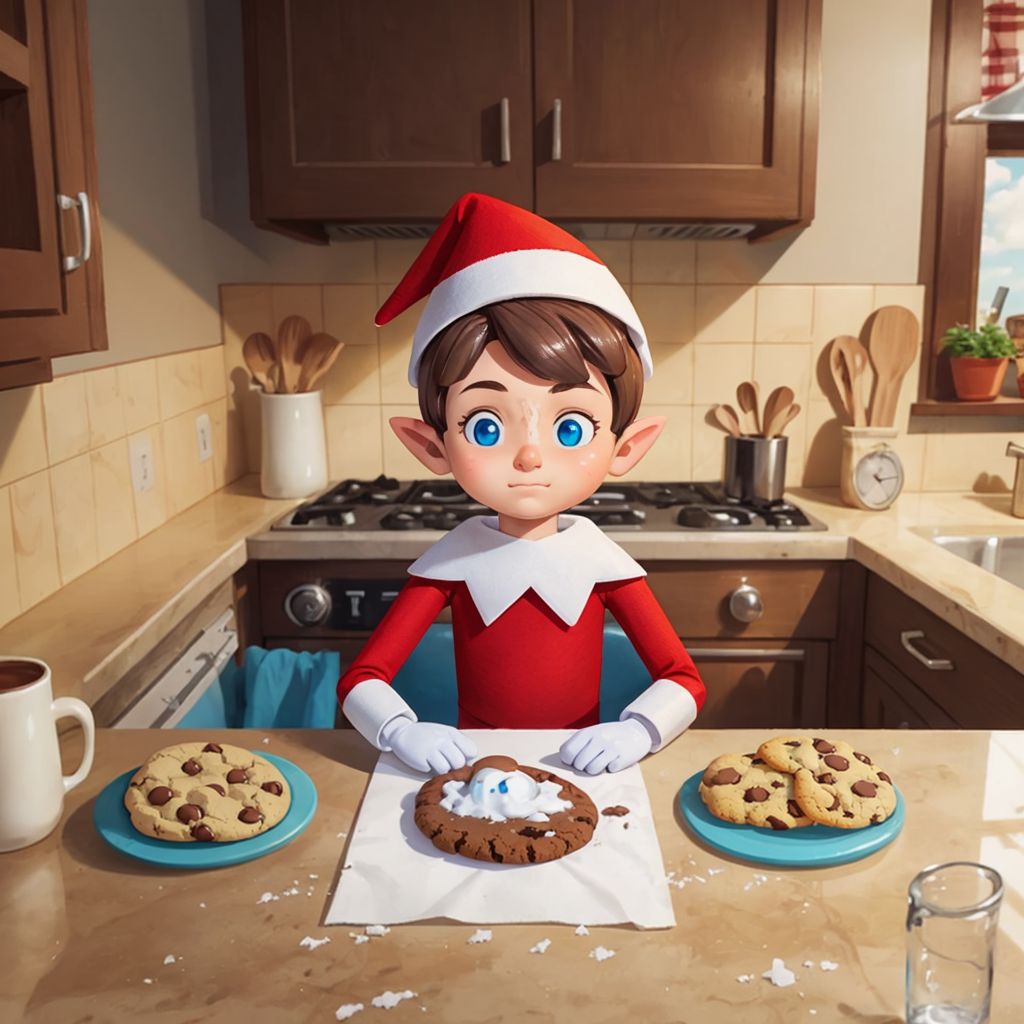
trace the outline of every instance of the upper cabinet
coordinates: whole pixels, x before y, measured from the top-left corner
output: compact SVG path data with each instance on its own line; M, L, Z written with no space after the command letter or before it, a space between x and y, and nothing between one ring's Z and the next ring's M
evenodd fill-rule
M371 5L360 0L246 0L244 7L252 212L258 224L323 240L325 222L437 222L458 194L480 190L564 221L718 221L755 223L758 236L809 222L813 213L817 134L821 0L561 0L386 0Z
M0 4L0 389L50 379L52 357L107 347L99 250L99 227L85 0L6 0Z

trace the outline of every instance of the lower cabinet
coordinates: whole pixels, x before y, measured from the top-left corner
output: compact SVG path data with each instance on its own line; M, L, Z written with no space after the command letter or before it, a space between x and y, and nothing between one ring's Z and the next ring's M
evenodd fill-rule
M861 714L863 728L890 729L897 728L914 729L955 728L957 723L905 676L893 667L880 655L869 647L865 652Z

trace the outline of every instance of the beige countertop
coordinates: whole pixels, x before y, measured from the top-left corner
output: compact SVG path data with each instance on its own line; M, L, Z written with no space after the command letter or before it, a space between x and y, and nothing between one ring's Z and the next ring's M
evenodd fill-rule
M256 477L247 477L192 507L0 629L0 653L34 655L48 661L53 669L55 693L83 695L92 702L154 648L170 629L251 558L296 558L295 537L267 532L270 524L297 503L261 498ZM1008 663L1024 673L1024 591L937 547L922 535L933 528L964 533L1024 533L1024 521L1009 515L1009 494L907 493L889 511L874 513L850 509L840 503L837 491L796 489L787 496L828 527L825 531L782 533L618 532L612 535L634 558L654 560L857 560ZM303 533L301 557L414 559L439 537L433 531L377 532Z
M137 765L171 734L101 729L94 768L85 782L68 796L62 821L49 837L29 849L0 855L0 923L7 952L0 960L0 1019L44 1024L82 1021L325 1022L345 1003L364 1003L356 1022L377 1020L369 1000L387 990L418 993L388 1013L387 1021L620 1023L624 1021L784 1024L806 1021L894 1024L902 1019L906 894L909 879L925 865L957 859L980 860L1002 872L1006 886L997 947L992 1022L1017 1022L1024 1014L1024 853L1019 818L1019 795L1024 782L1024 732L850 732L843 734L890 772L907 800L905 829L890 846L857 864L814 870L762 868L721 857L690 838L674 810L681 782L720 752L749 749L764 737L752 731L692 731L642 764L678 924L674 929L644 932L628 927L593 927L585 938L564 924L494 925L492 942L467 945L475 927L438 920L393 927L388 935L355 945L348 927L321 924L347 855L347 842L373 761L369 747L351 731L225 731L214 738L292 759L314 779L320 800L313 824L293 843L260 860L224 870L188 872L157 869L128 859L107 847L92 827L93 799L112 778ZM760 976L779 956L797 975L796 985L778 989ZM69 767L77 762L78 731L62 740ZM601 964L587 956L599 944L616 953ZM178 731L174 741L212 739L204 732ZM261 904L262 893L282 894L294 886L300 894ZM305 936L332 941L312 951L298 945ZM553 940L545 956L528 954L543 937ZM819 969L822 959L839 964L833 972Z

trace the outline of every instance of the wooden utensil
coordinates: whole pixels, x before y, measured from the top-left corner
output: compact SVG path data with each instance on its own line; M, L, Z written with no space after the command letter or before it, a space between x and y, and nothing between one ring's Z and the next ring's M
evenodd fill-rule
M792 389L787 386L781 386L774 389L769 395L765 403L762 418L763 431L766 438L777 435L776 420L780 422L786 411L794 402L795 395Z
M720 404L713 408L712 413L715 419L718 423L725 431L733 436L737 437L741 436L741 431L738 417L733 407L727 404Z
M868 353L857 337L848 336L839 336L832 341L829 354L829 363L831 372L842 402L850 416L852 425L859 427L866 426L867 422L863 398L863 378L868 366L869 358Z
M794 420L801 410L801 406L797 402L787 407L780 415L776 416L773 425L774 433L765 436L782 436L790 423Z
M740 420L744 435L760 435L763 431L759 411L759 391L757 383L752 381L743 381L737 388L737 400L740 412Z
M297 389L300 392L312 391L331 368L345 344L327 333L318 333L311 336L306 344L301 366Z
M870 329L868 350L876 375L875 391L870 410L869 420L870 426L893 426L901 381L913 362L918 349L919 335L919 324L913 313L902 306L884 306L874 313Z
M268 370L275 360L273 343L268 334L258 332L248 336L243 344L243 358L253 378L263 389L269 393L273 392L273 387L268 378Z
M309 323L302 316L289 316L279 325L276 349L276 354L281 373L281 390L288 393L294 393L298 388L304 351L311 333Z

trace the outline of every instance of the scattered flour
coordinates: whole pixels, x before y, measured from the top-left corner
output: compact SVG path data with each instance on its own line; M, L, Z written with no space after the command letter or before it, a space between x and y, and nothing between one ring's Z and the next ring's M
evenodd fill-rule
M281 898L277 895L269 891L263 893L256 903L263 904L278 900Z
M344 1004L338 1007L336 1011L336 1020L340 1021L344 1021L349 1019L357 1013L364 1009L364 1004L360 1003Z
M343 831L336 833L336 838L346 838L348 833Z
M575 935L580 936L586 936L590 934L588 929L586 925L580 924L575 930Z
M810 969L814 967L814 962L810 960L805 960L802 965L805 969L806 968Z
M773 957L771 969L763 973L762 977L768 980L774 985L778 987L787 987L795 983L795 976L793 972L786 967L782 959Z
M166 965L174 964L176 962L176 958L173 954L169 954L164 957L163 964Z
M750 974L742 974L736 977L737 982L745 984L750 982L754 979L754 975Z
M142 983L149 985L153 984L153 979L151 978L144 978Z
M315 880L319 879L319 874L311 873L308 875L309 879Z
M707 869L707 873L709 877L713 877L724 872L725 868L717 868L711 867Z
M393 1008L404 1000L412 999L416 997L417 993L407 990L400 992L394 992L389 990L378 996L373 997L371 1001L373 1006L378 1008L389 1009Z
M545 954L553 941L548 938L544 938L537 943L537 944L530 948L529 952L532 954Z
M601 962L602 962L615 956L616 952L600 945L589 953L589 957Z
M305 947L312 951L317 948L330 942L330 937L325 937L321 939L316 939L308 935L299 942L300 947Z
M369 942L370 938L368 935L351 932L348 935L355 940L355 945L360 945L364 943Z
M838 969L839 965L837 962L833 962L829 960L822 960L819 966L822 971L833 971Z
M769 880L767 875L759 874L755 874L752 880L744 885L744 891L749 891L754 888L762 885Z
M492 930L477 929L467 940L467 944L479 944L489 942L492 940L493 936Z
M365 927L364 931L367 936L371 936L378 937L386 935L391 931L390 927L379 925L370 925Z

